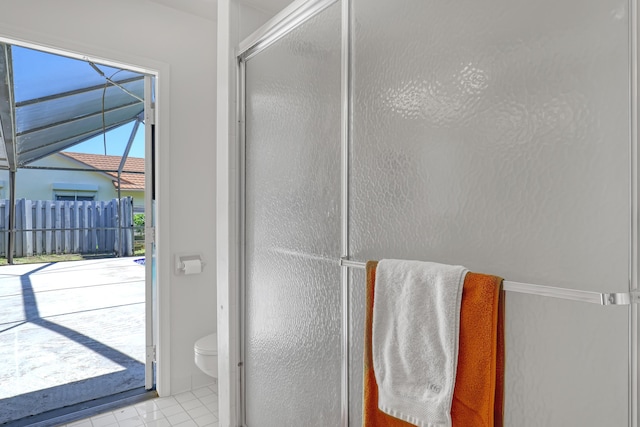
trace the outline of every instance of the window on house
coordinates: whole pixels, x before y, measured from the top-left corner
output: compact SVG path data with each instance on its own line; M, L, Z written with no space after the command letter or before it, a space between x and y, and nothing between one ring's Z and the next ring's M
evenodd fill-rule
M55 200L58 201L93 201L96 197L92 195L91 196L85 195L64 195L56 194L55 196Z
M94 201L98 191L98 186L91 184L63 183L53 183L53 198L57 201Z

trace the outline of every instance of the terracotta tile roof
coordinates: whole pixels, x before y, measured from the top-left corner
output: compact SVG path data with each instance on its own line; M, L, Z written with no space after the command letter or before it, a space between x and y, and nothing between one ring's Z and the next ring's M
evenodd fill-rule
M145 158L128 157L125 163L124 170L121 175L121 190L144 190L145 186ZM59 154L67 157L84 164L89 167L97 169L97 171L108 170L117 170L121 161L121 156L92 154L69 152L60 152ZM114 178L113 184L117 189L117 172L103 172ZM126 173L128 172L143 172L141 173Z

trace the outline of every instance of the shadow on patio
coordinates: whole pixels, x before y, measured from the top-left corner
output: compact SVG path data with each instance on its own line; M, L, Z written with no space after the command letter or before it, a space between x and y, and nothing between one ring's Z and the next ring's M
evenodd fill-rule
M6 266L0 267L0 387L0 424L28 416L138 388L144 387L145 324L144 299L144 269L132 257L59 263Z

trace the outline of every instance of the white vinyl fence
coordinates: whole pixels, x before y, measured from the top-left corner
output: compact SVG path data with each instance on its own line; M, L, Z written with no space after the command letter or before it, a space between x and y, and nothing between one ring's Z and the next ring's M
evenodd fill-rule
M19 257L46 254L80 253L80 254L113 253L120 256L133 256L133 200L130 196L122 198L122 216L120 217L118 198L107 201L37 201L22 199L16 200L15 235L14 256ZM9 200L0 200L0 256L7 256L9 229Z

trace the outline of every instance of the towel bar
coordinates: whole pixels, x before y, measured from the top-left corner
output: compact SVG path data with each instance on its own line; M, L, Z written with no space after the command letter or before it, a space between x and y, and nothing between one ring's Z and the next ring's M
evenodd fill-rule
M640 292L636 291L631 292L611 293L603 293L588 291L531 284L508 281L503 281L503 288L505 291L521 293L562 299L602 305L625 305L636 304L640 302ZM346 267L365 269L366 263L340 258L340 265Z

